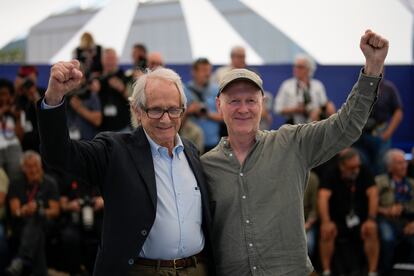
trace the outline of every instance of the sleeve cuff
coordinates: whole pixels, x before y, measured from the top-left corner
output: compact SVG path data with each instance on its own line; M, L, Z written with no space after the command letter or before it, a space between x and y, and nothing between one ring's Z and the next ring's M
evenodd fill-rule
M50 105L46 104L45 100L43 97L41 104L41 108L42 110L53 109L59 107L64 104L64 100L62 100L60 104L52 106L53 105Z

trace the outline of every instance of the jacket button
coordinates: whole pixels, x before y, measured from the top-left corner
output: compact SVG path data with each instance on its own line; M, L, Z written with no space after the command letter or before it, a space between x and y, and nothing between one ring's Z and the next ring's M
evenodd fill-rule
M143 236L147 236L148 233L147 232L144 228L142 231L141 229L141 235Z
M134 263L134 260L132 258L128 260L128 264L131 265L135 264Z

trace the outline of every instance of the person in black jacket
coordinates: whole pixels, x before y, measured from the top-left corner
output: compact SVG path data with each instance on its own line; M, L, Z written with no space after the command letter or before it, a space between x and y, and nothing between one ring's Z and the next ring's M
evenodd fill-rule
M207 263L210 258L209 239L210 217L206 188L196 148L177 134L186 105L186 100L180 78L173 70L161 68L143 75L137 82L131 100L131 112L136 128L132 133L114 133L108 132L100 134L92 141L84 142L73 141L69 139L65 121L64 97L67 92L78 86L82 77L78 61L74 60L70 62L60 62L52 67L48 88L44 98L38 102L41 149L45 162L55 169L66 170L94 185L98 185L105 203L102 238L95 263L94 275L162 275L170 273L192 275L211 275L213 271L208 271L212 266Z

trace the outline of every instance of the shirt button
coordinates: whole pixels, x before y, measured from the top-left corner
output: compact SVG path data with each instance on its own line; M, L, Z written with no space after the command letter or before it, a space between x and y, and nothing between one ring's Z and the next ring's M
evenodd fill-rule
M374 85L373 82L370 82L370 86L373 86Z
M255 266L253 266L253 270L256 270L258 268Z
M132 258L128 260L128 264L131 265L135 264L134 263L134 260Z
M240 176L243 176L243 173L240 173Z
M248 220L246 220L246 223L249 224L251 222Z
M141 234L142 236L146 236L148 234L146 230L144 228L142 231L141 229Z
M243 194L242 199L246 199L246 196L244 195Z
M231 153L228 155L231 157L234 155Z
M249 247L252 247L254 245L251 243L249 243Z

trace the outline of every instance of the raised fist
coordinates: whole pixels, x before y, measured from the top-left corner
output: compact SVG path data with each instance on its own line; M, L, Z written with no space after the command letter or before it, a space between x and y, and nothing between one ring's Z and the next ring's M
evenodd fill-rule
M58 105L63 99L64 95L76 88L81 84L83 75L80 69L80 64L78 60L73 60L69 62L59 62L52 66L47 90L45 94L45 100L47 104L52 105Z
M375 33L368 29L361 38L360 47L366 59L365 70L365 74L371 75L378 76L382 73L384 63L388 52L389 44L388 40Z

